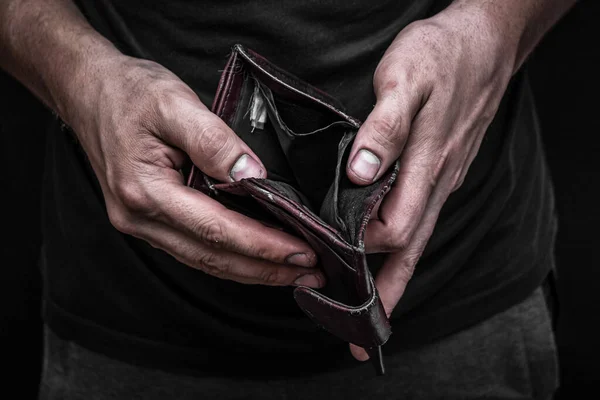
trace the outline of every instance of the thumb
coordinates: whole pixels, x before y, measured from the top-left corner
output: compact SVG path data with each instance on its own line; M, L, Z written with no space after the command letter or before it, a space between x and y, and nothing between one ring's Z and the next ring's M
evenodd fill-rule
M266 169L258 157L221 119L211 112L197 99L183 99L177 103L177 107L164 112L158 125L160 137L169 143L183 150L191 159L194 164L204 173L218 180L226 182L235 181L250 177L261 178L266 177Z
M366 185L378 180L399 157L406 143L409 133L412 119L418 110L420 102L420 96L415 93L409 94L406 86L400 89L399 84L388 84L383 87L394 87L387 90L379 91L376 105L359 130L356 137L351 150L347 167L347 175L352 182L359 185Z

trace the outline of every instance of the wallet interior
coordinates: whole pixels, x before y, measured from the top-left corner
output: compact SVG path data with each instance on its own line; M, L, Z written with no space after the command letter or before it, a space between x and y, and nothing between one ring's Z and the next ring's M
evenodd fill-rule
M245 71L237 108L230 121L231 128L257 155L266 167L268 176L263 181L283 196L306 207L307 211L339 233L349 245L359 246L362 240L361 229L370 213L365 207L365 203L378 185L362 187L352 184L346 176L345 167L352 142L358 130L357 126L343 119L336 113L316 102L301 98L283 88L263 82L250 71ZM229 204L248 215L255 215L267 223L286 229L276 219L265 221L265 216L250 197L242 202L239 197Z

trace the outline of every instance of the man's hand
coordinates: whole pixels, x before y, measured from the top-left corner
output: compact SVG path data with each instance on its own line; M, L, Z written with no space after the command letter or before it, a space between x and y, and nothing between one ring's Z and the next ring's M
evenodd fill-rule
M471 163L476 156L485 133L494 116L511 77L527 53L522 47L532 48L530 37L523 41L526 24L520 25L535 2L522 1L520 5L512 1L496 7L493 2L458 1L434 17L411 24L398 35L383 57L374 75L374 89L378 102L361 128L354 143L347 168L348 177L357 184L368 184L376 180L399 158L400 168L397 180L368 225L365 240L367 252L390 252L375 281L388 317L401 298L417 263L432 233L440 211L448 196L461 185ZM361 361L369 358L362 348L351 345L352 354ZM510 21L512 3L515 17Z
M230 210L200 192L186 187L179 171L188 155L202 171L221 181L234 181L249 177L266 177L265 169L258 158L242 140L202 104L194 92L173 74L156 63L122 56L103 61L89 84L88 95L77 107L77 111L71 119L75 130L101 184L110 220L117 229L145 240L156 247L165 250L184 263L218 277L244 283L275 285L293 285L300 278L303 285L321 287L325 280L319 271L311 268L316 260L312 249L302 241Z
M111 222L120 231L139 237L166 251L184 263L218 277L251 284L323 286L325 277L315 268L316 256L307 243L229 210L200 192L186 187L179 171L187 155L203 172L224 182L248 177L265 177L265 169L254 153L217 117L204 106L194 92L172 73L155 63L124 56L109 42L94 31L70 0L3 0L0 4L0 66L15 76L61 117L76 133L100 182Z

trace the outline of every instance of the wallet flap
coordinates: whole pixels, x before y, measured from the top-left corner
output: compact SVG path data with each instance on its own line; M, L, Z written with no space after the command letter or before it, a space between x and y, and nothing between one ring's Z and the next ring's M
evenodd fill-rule
M371 277L369 283L372 289L372 295L362 304L358 306L351 306L333 300L310 288L304 287L299 287L294 290L294 298L303 311L319 326L347 342L366 348L371 348L385 344L391 334L391 328Z

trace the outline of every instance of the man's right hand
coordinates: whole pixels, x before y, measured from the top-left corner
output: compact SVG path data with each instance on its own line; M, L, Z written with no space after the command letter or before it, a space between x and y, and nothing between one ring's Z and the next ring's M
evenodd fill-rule
M182 262L218 277L248 284L323 286L323 274L315 268L316 256L307 243L228 209L197 191L186 187L179 171L188 156L205 173L222 181L238 180L247 177L264 177L267 172L257 156L216 116L205 107L193 91L172 73L156 63L125 56L89 25L72 0L1 0L0 5L0 65L23 83L66 122L74 130L87 154L102 188L110 221L120 231L140 238L169 253Z
M68 112L70 122L88 156L101 185L111 223L120 231L138 237L169 253L182 262L217 277L250 284L283 285L299 284L321 288L325 278L314 266L317 258L311 248L303 241L230 210L207 196L184 185L184 179L179 171L188 155L197 167L207 174L221 181L234 181L249 177L266 177L265 168L249 147L220 119L209 111L192 90L172 73L156 63L119 55L95 64L94 70L77 77L80 94L70 96L75 109Z

